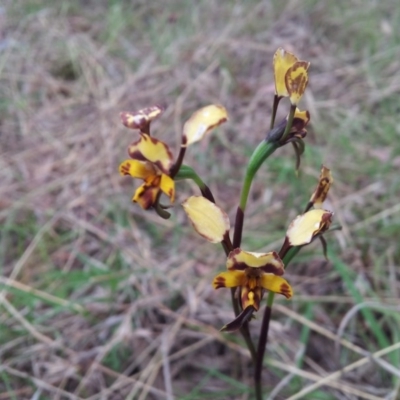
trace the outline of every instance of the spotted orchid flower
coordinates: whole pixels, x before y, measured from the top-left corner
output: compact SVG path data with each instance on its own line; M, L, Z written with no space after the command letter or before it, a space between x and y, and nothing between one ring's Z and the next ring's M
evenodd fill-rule
M150 123L161 114L162 108L155 106L142 109L135 113L126 112L120 113L123 124L129 128L139 130L140 138L129 146L128 151L130 158L122 162L119 167L120 175L129 175L134 178L142 179L144 182L135 192L132 200L138 203L144 209L149 209L157 203L161 192L167 195L173 204L175 197L175 187L174 176L181 165L177 165L167 144L155 138L150 135ZM218 105L210 105L200 109L194 113L184 125L181 144L181 152L178 158L180 164L182 162L184 153L187 146L200 140L213 130L212 129L226 121L228 117L225 107Z

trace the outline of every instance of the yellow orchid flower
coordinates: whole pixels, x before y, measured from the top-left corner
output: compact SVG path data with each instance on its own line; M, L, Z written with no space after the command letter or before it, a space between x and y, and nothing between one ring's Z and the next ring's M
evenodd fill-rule
M171 203L174 203L175 193L175 184L173 179L168 175L173 163L171 152L166 144L146 134L142 134L139 140L131 144L129 148L129 154L132 159L126 160L120 164L119 169L121 175L129 175L135 178L143 179L144 183L136 191L132 200L139 203L143 209L148 209L156 202L160 191L164 192L170 199Z
M242 308L245 309L251 306L258 311L264 290L282 294L287 298L291 298L293 294L292 288L288 282L280 276L284 273L284 266L282 261L276 252L262 253L247 252L238 248L230 252L226 264L228 271L218 274L213 281L213 287L216 289L223 287L233 288L238 287L241 289L240 295Z
M247 252L237 248L229 253L226 264L228 271L218 274L213 281L213 287L216 289L223 287L227 287L232 288L237 287L241 287L241 302L243 309L251 306L258 310L264 289L285 295L289 299L292 295L292 288L285 279L281 278L284 272L284 266L282 261L276 252L262 253ZM229 234L230 225L228 216L222 209L204 197L198 196L191 196L182 205L196 231L207 240L213 243L221 242L226 239Z
M210 105L200 109L193 114L185 124L182 135L181 152L178 157L178 161L174 164L172 154L168 146L163 142L151 136L149 131L150 123L162 113L163 109L157 106L149 107L133 113L129 112L121 112L121 120L126 127L139 130L141 135L139 140L131 144L127 150L132 160L125 160L120 164L119 169L121 175L128 175L145 181L136 191L132 200L139 203L143 209L148 209L155 205L158 200L160 192L165 193L173 204L175 197L175 186L174 177L182 162L184 153L187 146L200 140L214 128L227 120L227 113L225 108L219 105Z
M310 65L310 62L301 61L294 55L279 47L274 56L273 61L275 84L275 92L277 97L289 97L292 104L297 106L305 90L308 83L308 69Z

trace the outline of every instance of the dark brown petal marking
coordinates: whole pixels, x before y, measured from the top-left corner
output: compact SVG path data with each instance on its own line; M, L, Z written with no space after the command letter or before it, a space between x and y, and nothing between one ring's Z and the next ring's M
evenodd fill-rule
M241 300L242 308L246 309L248 301L248 297L250 290L248 288L244 287L242 287L241 296Z
M142 161L148 161L141 152L137 149L137 145L139 144L141 140L143 140L144 136L143 136L138 140L136 141L131 143L131 144L128 148L128 153L131 158L135 160Z
M232 270L238 270L242 271L246 269L247 268L248 268L247 264L246 264L243 262L237 262L235 261L234 265L231 267L227 269Z
M272 263L269 263L261 267L262 271L266 273L271 273L279 276L283 275L284 271L284 265L279 256L277 252L272 252L272 254L276 262L276 264Z
M140 141L142 140L146 141L149 140L154 144L156 144L160 142L160 141L155 138L148 135L142 135L140 139L139 140L134 142L130 145L128 149L128 153L131 158L135 160L142 161L146 161L150 162L158 168L164 173L169 176L169 168L167 169L163 166L161 161L157 161L155 162L148 160L142 152L136 148ZM172 160L173 157L171 152L167 145L166 148L169 160Z
M266 273L271 273L275 275L280 276L284 274L284 269L282 268L280 268L275 265L271 263L270 263L261 267L262 271Z
M130 168L129 163L127 163L122 165L121 164L120 170L121 174L126 175L131 175L129 174Z
M326 177L322 179L320 181L313 197L315 199L320 199L325 192L326 190L327 184L328 186L330 182L329 178Z
M212 125L208 127L207 132L211 131L214 128L227 121L227 119L228 118L224 117L219 120L219 121Z
M233 266L227 269L230 270L244 270L248 267L247 266L245 263L237 261L236 256L242 251L240 248L236 248L230 252L228 256L232 261L233 262Z
M242 306L244 309L248 307L250 302L251 302L250 298L253 297L253 301L254 303L250 305L257 311L259 308L259 306L261 298L261 291L258 287L253 290L249 290L249 288L245 287L243 288L242 289L241 300Z
M253 291L254 295L254 307L257 311L259 308L259 307L261 299L261 290L259 288L255 288L257 289Z
M280 293L284 295L286 298L290 298L292 295L291 289L287 283L282 283L280 289Z
M301 74L294 79L291 78L291 74L287 73L285 77L285 81L289 94L296 93L300 93L304 91L308 81L307 75L305 74ZM290 68L293 73L298 69L298 68L303 67L307 70L309 65L309 63L305 62L297 62Z
M291 130L292 133L296 133L302 131L307 125L310 119L310 115L309 111L306 111L307 119L305 120L302 119L297 117L293 119Z
M152 192L153 186L149 185L147 186L143 186L143 188L139 196L141 200L141 202L142 208L147 210L148 209L153 205L154 199L152 195Z
M226 279L224 277L218 276L214 279L213 285L214 283L214 288L217 289L224 287L226 287L225 283Z
M320 227L321 225L320 232L322 232L328 229L332 221L333 213L328 211L325 212L322 217Z

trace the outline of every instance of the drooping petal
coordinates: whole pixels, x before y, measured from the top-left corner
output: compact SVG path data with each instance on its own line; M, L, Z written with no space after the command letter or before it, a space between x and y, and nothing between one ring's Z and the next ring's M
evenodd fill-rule
M228 272L223 272L217 275L213 280L213 285L214 289L217 289L223 287L233 288L234 287L242 286L246 284L246 277L244 272L242 271L226 271Z
M160 183L160 188L170 199L171 203L173 203L175 199L175 183L173 179L167 175L162 173Z
M252 307L247 307L232 321L221 328L221 331L229 332L233 332L241 328L245 322L249 320L254 312L256 310Z
M146 161L129 160L125 160L125 161L121 163L119 167L119 171L121 175L129 175L135 178L146 179L150 176L156 175L157 173L153 165Z
M333 214L332 212L320 209L313 209L297 217L290 225L286 233L286 237L290 246L301 246L309 243L319 234L328 229L331 223Z
M135 160L144 161L148 161L152 163L158 167L163 173L168 174L173 163L173 158L168 146L163 142L152 137L146 134L142 134L139 140L133 143L129 147L128 152L131 158Z
M183 129L182 143L182 147L185 147L200 140L207 134L211 132L213 128L219 125L228 120L228 115L226 109L221 105L209 105L202 108L193 113L191 117L185 122Z
M161 106L152 106L151 107L147 107L138 111L134 112L121 112L120 115L123 124L127 127L131 129L138 129L141 131L145 131L152 120L158 117L164 110Z
M276 293L283 294L287 298L291 298L293 294L292 288L288 282L282 277L271 274L262 274L260 282L261 286L265 289Z
M324 166L322 166L318 184L315 190L310 199L309 203L316 208L321 208L323 203L327 196L329 189L333 182L333 179L330 170Z
M137 202L142 208L146 210L148 209L156 202L159 191L160 190L158 186L150 183L144 183L137 189L132 199L133 202Z
M192 196L183 202L182 205L196 231L207 240L213 243L218 243L222 241L230 228L229 218L225 212L219 207L205 198L200 196Z
M286 88L290 98L290 100L293 105L297 105L303 95L308 83L308 70L310 63L303 61L298 61L289 68L285 76L285 80Z
M282 275L284 272L284 265L278 254L276 252L262 253L247 252L237 248L229 253L226 266L228 270L244 270L249 267L254 268L260 268L265 272L272 273L278 275Z
M281 48L278 48L274 55L273 62L275 82L275 91L277 96L281 97L285 97L289 96L289 94L286 87L285 78L288 69L298 61L297 57L291 53L288 52Z
M250 306L255 307L253 308L257 311L259 308L260 303L262 296L262 291L261 287L257 287L253 289L251 289L247 287L243 287L241 293L241 298L242 308L245 309Z

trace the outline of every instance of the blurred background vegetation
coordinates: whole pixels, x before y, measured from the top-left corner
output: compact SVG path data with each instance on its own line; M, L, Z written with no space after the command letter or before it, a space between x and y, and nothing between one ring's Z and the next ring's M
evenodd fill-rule
M186 160L208 183L220 204L233 220L247 158L268 130L273 94L272 56L279 45L311 63L310 84L300 106L312 115L299 177L294 173L295 157L290 147L278 150L260 171L254 183L246 217L243 248L253 251L278 250L288 223L303 209L315 186L322 162L331 169L335 180L327 205L344 230L326 236L329 246L329 261L325 260L317 242L300 253L285 275L296 291L292 301L281 299L275 304L263 380L267 399L400 399L399 249L400 143L400 98L400 8L397 0L273 0L257 1L177 0L89 1L3 0L0 13L0 399L252 399L250 357L239 335L220 334L220 327L233 318L228 291L213 292L210 279L225 266L222 250L196 236L178 204L189 194L198 192L190 183L178 183L178 198L169 221L130 203L135 183L118 175L118 165L126 156L126 147L137 135L121 125L118 113L160 103L168 108L153 125L153 134L177 149L183 121L196 109L210 103L222 103L231 117L207 142L190 147ZM260 319L251 322L255 333L259 331Z

